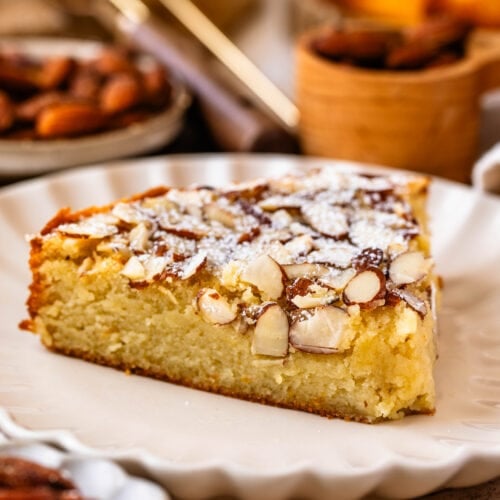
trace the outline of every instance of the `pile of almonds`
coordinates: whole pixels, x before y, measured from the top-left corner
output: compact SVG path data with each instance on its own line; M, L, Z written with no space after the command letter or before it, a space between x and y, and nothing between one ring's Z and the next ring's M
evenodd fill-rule
M45 467L33 462L19 458L6 456L8 457L0 457L0 500L21 500L25 499L36 500L80 500L83 498L77 490L74 484L67 477L57 470Z
M331 30L312 42L312 49L321 56L333 61L349 65L372 69L387 70L417 70L437 67L456 62L464 56L467 38L471 28L462 21L449 18L435 18L415 27L404 30L376 29L362 29L348 28Z
M152 61L143 68L133 54L123 48L110 47L104 49L93 59L80 60L65 56L37 59L21 54L8 53L0 54L0 138L33 140L76 137L108 130L119 129L147 119L162 111L168 106L171 96L171 86L164 67Z

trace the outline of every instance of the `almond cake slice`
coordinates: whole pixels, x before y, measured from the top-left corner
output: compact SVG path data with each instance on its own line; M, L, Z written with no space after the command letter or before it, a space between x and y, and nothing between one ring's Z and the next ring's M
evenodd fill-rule
M425 205L429 182L428 178L395 174L380 176L339 172L331 167L223 187L157 188L112 205L75 212L63 208L31 241L30 264L33 276L28 303L29 317L20 326L37 334L47 349L104 365L201 389L254 401L365 422L402 418L407 413L434 413L435 309L437 282L430 254Z

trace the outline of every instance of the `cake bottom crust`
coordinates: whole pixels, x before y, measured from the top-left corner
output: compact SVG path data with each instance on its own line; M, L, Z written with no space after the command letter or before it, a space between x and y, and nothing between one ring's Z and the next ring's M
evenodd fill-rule
M193 383L192 380L183 378L173 378L161 372L136 366L129 366L128 364L111 360L103 356L89 354L88 352L50 345L44 342L45 347L56 354L61 354L94 363L103 366L121 371L128 375L132 374L155 379L195 389L231 397L245 401L249 401L281 408L303 411L332 419L339 418L348 421L371 424L388 420L384 418L370 418L360 415L329 411L323 408L307 405L293 404L289 404L282 402L278 402L270 398L252 396L223 388L209 383ZM435 408L432 409L415 410L407 409L401 410L405 416L414 415L435 415Z

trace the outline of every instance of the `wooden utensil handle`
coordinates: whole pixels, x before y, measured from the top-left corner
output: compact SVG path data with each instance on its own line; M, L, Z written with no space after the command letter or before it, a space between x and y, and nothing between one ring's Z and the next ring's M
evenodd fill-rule
M173 29L150 19L140 24L130 24L127 28L127 33L138 46L152 54L181 77L198 97L205 117L217 142L226 150L232 151L277 152L292 153L297 151L297 142L295 138L256 108L250 105L232 91L211 69L207 55L197 49L192 42Z

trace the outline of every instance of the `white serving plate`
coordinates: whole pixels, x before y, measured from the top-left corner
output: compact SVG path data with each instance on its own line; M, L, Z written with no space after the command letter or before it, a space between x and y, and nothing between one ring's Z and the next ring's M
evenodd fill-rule
M441 179L433 183L430 200L435 259L445 282L444 302L440 317L440 355L436 371L438 399L436 416L413 416L397 422L371 425L332 420L301 412L264 406L123 373L45 351L35 336L19 331L16 324L27 316L24 307L30 276L27 264L28 247L23 234L36 232L61 206L70 205L74 208L103 203L163 183L177 185L196 183L213 185L320 165L344 169L370 168L344 162L281 156L204 156L167 157L87 168L15 185L0 191L0 295L0 405L15 419L15 425L0 414L0 422L13 437L50 439L69 449L97 449L106 456L136 461L175 496L186 498L206 498L223 493L245 499L283 499L293 497L317 499L353 499L370 493L396 498L419 496L441 487L461 487L488 480L500 474L500 200Z
M136 155L157 149L172 141L177 135L181 127L184 113L191 101L190 97L184 86L177 82L173 86L172 102L164 111L147 120L122 129L75 138L40 141L0 139L0 176L13 176L18 177L38 174L68 167L106 161ZM99 42L71 39L30 38L26 39L0 39L0 51L18 52L38 57L69 55L81 59L87 59L96 55L103 46Z

